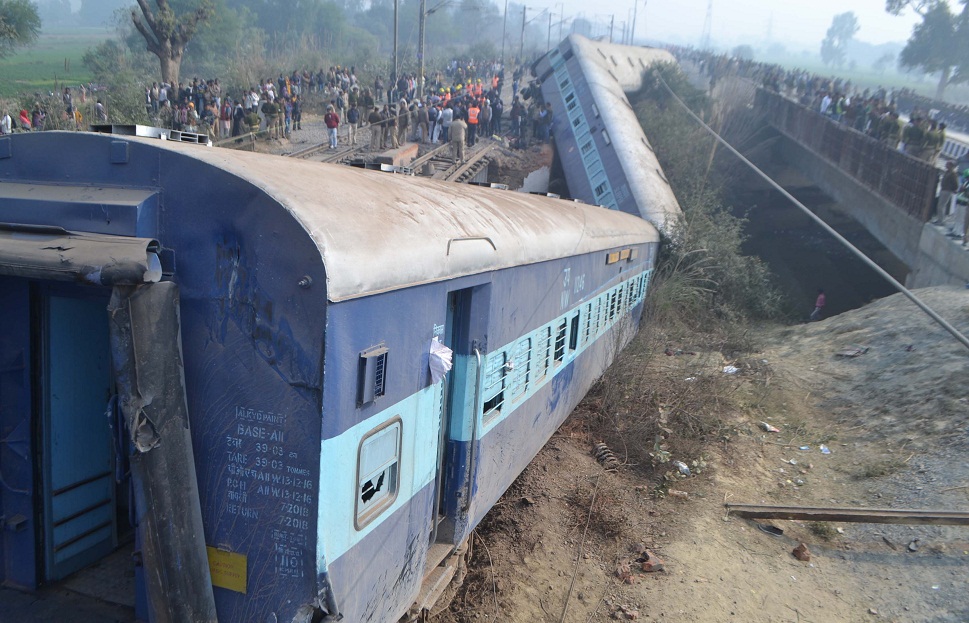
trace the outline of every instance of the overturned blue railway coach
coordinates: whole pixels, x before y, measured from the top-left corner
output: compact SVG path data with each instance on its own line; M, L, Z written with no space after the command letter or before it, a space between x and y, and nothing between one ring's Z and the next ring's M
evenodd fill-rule
M0 138L0 443L0 514L6 523L0 542L0 582L27 590L59 581L135 540L142 615L159 620L396 622L429 594L428 580L454 552L603 372L638 324L658 242L655 228L639 217L579 203L154 139L85 133L48 132ZM171 610L180 599L195 610ZM441 379L449 349L453 366Z

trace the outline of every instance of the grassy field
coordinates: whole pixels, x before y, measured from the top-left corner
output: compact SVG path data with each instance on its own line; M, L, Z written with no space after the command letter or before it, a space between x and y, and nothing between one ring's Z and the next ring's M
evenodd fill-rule
M14 97L22 93L29 93L41 91L53 91L58 87L75 85L90 82L92 78L90 72L83 66L82 57L86 50L97 45L112 34L110 30L98 29L78 29L70 31L55 31L43 33L34 45L0 61L0 97Z

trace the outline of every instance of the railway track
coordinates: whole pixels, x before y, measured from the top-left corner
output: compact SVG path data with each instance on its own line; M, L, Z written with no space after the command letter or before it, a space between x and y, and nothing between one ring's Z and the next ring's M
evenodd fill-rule
M433 148L407 165L395 168L388 165L387 169L459 183L466 183L475 179L488 165L494 143L481 141L475 147L467 149L465 161L457 163L451 156L450 145L446 143ZM343 146L332 152L328 151L329 143L320 143L289 153L288 157L313 160L318 162L352 164L360 164L360 155L367 150L367 145L352 146Z

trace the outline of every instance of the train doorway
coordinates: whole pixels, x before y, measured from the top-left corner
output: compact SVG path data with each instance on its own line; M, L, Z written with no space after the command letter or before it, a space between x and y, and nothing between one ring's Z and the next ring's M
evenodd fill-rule
M110 293L107 288L0 276L0 317L5 318L0 335L0 473L4 485L0 494L0 514L9 519L0 554L4 572L0 578L5 584L29 589L59 581L111 555L124 540L130 543L133 533L128 520L128 486L116 467L118 455L109 418L114 390L107 309ZM119 578L130 577L131 552L114 557L130 568L117 571ZM122 582L129 590L120 603L134 603L133 583Z
M480 363L480 350L486 324L490 288L488 284L449 292L447 300L447 313L442 342L452 350L453 369L446 375L442 390L438 452L438 464L435 495L437 512L431 529L431 543L457 545L459 526L466 511L472 488L478 385L478 370Z
M36 407L40 428L38 451L43 532L43 581L48 582L62 579L112 552L118 544L118 524L119 496L115 476L115 456L108 416L113 391L107 313L109 293L101 289L52 284L37 286L34 338L39 359L35 378L39 381Z
M458 361L459 355L455 352L458 342L467 339L468 323L467 309L470 299L470 290L462 290L448 293L446 319L442 343L452 350L454 359L451 374L445 375L442 387L437 466L435 499L436 511L432 526L430 543L433 545L445 536L438 531L447 516L447 488L453 479L448 473L449 456L448 441L450 437L452 415L454 411L454 388L460 386L466 374L465 367Z

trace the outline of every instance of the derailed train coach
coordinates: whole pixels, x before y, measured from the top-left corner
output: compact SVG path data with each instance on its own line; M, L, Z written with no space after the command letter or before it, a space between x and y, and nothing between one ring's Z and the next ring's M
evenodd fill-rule
M89 133L45 132L0 138L0 444L0 581L27 590L63 580L124 547L133 548L139 618L157 620L290 621L331 620L393 622L429 603L474 527L554 432L637 327L658 243L658 232L644 220L614 210L548 198L154 139Z

